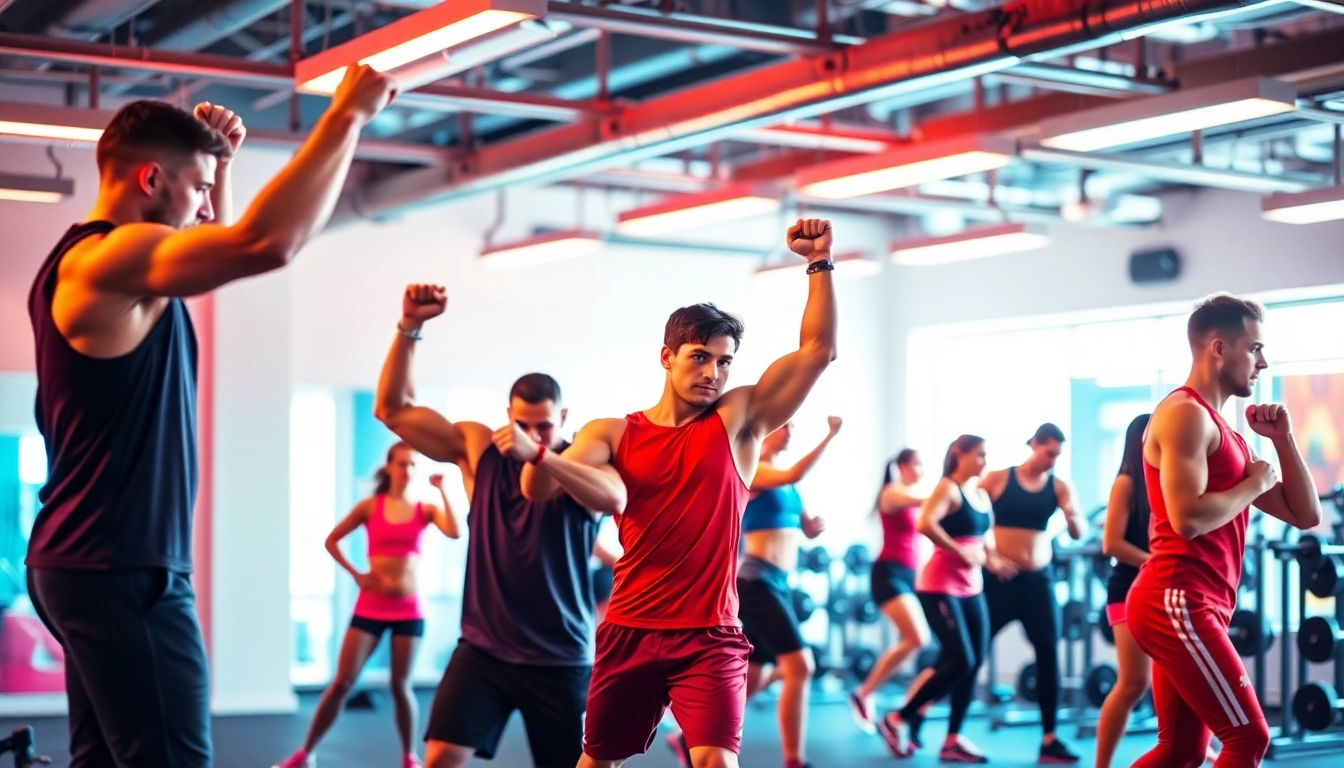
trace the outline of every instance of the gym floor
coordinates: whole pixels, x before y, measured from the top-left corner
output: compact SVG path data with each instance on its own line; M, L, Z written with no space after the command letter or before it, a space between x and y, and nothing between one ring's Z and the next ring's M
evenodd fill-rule
M289 716L226 717L213 721L217 768L266 768L291 753L305 732L317 696L303 695L300 713ZM318 768L392 768L400 763L387 697L380 697L375 710L346 710L317 752ZM855 727L846 705L838 695L821 694L811 707L809 758L818 768L862 768L898 765L887 752L879 737L864 734ZM1033 726L1018 726L991 733L983 717L970 718L965 735L993 757L993 765L1009 768L1035 766L1039 733ZM764 697L749 705L741 762L742 768L777 768L781 763L772 698ZM55 768L64 768L70 764L65 748L66 722L63 718L40 718L23 721L35 726L39 750L52 756ZM521 723L516 716L510 723L500 752L490 764L478 760L474 765L502 768L530 768L531 763ZM677 762L660 736L648 754L629 761L630 768L676 768ZM1154 734L1128 736L1121 745L1113 765L1127 766L1154 742ZM1276 760L1272 764L1299 768L1338 768L1343 747L1332 754ZM1072 737L1076 727L1066 725L1061 733L1076 750L1085 755L1083 766L1091 766L1092 740ZM932 719L925 727L926 744L937 744L944 734L945 723ZM937 766L936 753L928 746L917 758L899 763L904 766ZM429 705L432 691L420 691L422 721ZM0 734L8 733L18 722L0 719ZM10 764L10 756L0 756L0 765Z

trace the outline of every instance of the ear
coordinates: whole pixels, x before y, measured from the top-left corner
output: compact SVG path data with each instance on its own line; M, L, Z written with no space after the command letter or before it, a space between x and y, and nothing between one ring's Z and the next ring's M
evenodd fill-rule
M661 349L660 356L662 368L670 371L672 361L676 354L668 347L665 344Z
M155 195L159 186L163 181L163 167L157 163L152 162L143 164L137 173L137 180L142 192L148 195Z
M1222 339L1215 336L1209 341L1209 349L1212 355L1216 358L1221 358L1226 352L1226 342Z

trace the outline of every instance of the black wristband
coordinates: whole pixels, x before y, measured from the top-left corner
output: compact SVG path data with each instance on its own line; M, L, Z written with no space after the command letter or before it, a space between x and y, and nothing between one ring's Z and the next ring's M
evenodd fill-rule
M831 260L827 259L825 260L820 260L810 263L806 269L806 274L809 275L823 271L834 271L834 264Z

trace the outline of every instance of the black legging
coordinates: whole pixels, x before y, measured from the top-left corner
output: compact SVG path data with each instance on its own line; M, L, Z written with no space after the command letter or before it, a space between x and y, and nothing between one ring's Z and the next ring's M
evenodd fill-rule
M958 734L973 696L977 674L985 658L989 643L987 610L983 594L962 598L939 593L919 593L918 597L930 627L939 640L940 648L933 674L915 693L900 711L901 718L909 720L918 716L920 708L951 693L948 735Z
M1015 620L1021 622L1026 636L1035 653L1037 689L1043 732L1049 734L1055 732L1058 706L1060 679L1058 652L1060 637L1060 621L1058 604L1052 580L1045 571L1024 571L1004 582L986 570L984 574L984 592L989 605L989 632L991 641L1003 627Z

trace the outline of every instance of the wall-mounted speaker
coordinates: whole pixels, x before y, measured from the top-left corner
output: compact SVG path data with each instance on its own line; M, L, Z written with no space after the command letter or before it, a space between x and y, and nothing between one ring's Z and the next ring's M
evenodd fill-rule
M1174 249L1167 248L1156 250L1136 252L1131 255L1129 267L1131 280L1135 283L1145 283L1166 282L1174 280L1180 275L1180 257Z

